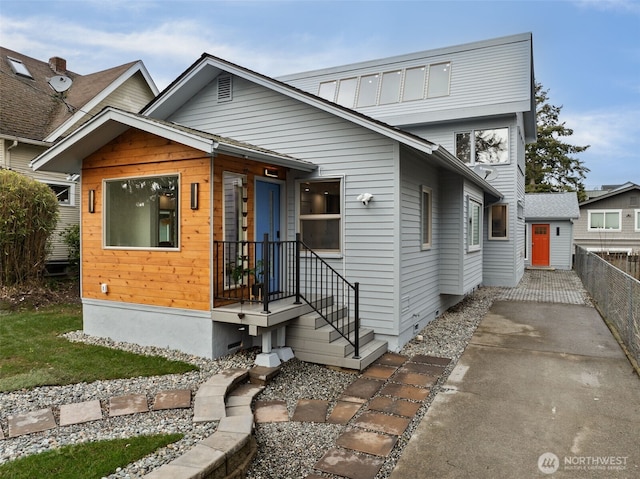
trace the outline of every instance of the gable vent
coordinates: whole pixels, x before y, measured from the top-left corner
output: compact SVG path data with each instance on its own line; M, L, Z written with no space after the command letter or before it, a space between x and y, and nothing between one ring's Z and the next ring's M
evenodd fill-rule
M219 102L226 101L232 101L232 76L223 76L218 78L218 91L217 98Z

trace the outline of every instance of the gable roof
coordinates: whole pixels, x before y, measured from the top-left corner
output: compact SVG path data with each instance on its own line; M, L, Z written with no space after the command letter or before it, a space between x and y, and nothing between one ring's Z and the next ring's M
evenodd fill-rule
M242 142L193 129L165 121L151 118L112 107L107 107L84 125L34 159L29 165L35 170L43 169L66 173L80 173L83 159L130 128L135 128L191 147L208 154L220 152L238 156L247 156L282 166L290 167L305 171L312 171L317 167L312 163Z
M547 220L576 219L580 217L577 195L575 192L560 192L558 193L541 193L525 194L525 205L524 212L526 220L538 220L545 219Z
M223 72L229 73L336 116L380 134L427 155L437 164L460 175L481 187L485 193L496 199L500 199L504 196L496 189L443 147L418 136L312 94L275 79L203 52L200 58L186 70L153 100L141 110L141 114L161 119L167 119L206 85Z
M120 85L137 73L142 74L154 96L159 92L142 61L134 61L109 69L87 75L81 75L66 69L65 60L57 59L65 67L63 71L56 71L50 63L41 61L0 46L0 135L7 137L38 142L53 142L66 132ZM47 82L55 75L65 75L72 81L72 85L63 97L55 92ZM16 59L24 65L32 77L15 73L8 58Z
M636 190L640 191L640 186L632 182L628 182L607 192L592 198L580 203L580 207L614 196L631 191Z

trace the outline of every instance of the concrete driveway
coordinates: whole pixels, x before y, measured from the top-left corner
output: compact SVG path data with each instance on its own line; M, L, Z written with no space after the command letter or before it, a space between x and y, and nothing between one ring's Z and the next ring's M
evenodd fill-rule
M391 475L391 479L454 478L640 478L640 380L595 309L585 305L520 301L496 301L482 321L461 358L415 432Z

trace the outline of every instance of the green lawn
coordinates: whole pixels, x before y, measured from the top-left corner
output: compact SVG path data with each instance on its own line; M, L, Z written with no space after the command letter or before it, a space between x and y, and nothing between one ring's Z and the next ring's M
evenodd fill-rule
M81 310L79 306L61 305L38 311L25 311L0 314L0 392L5 392L45 385L63 385L100 380L181 373L198 369L195 365L151 356L143 356L102 347L70 342L58 335L67 332L82 329Z
M116 468L135 461L170 443L175 442L182 438L183 434L172 434L168 435L141 436L130 438L80 444L69 446L19 459L0 465L0 476L4 479L33 479L34 477L56 479L99 479L115 472Z

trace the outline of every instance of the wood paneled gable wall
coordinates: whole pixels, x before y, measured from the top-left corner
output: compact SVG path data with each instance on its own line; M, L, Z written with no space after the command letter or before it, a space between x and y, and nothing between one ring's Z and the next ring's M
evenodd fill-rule
M84 160L82 175L82 251L83 259L82 282L82 297L86 298L199 310L210 310L210 286L211 243L210 232L211 158L200 151L141 131L130 129L95 152ZM107 249L103 247L103 179L109 179L158 175L163 174L180 174L179 221L179 249L172 251L148 249ZM190 183L199 183L199 210L190 210ZM88 213L89 190L95 190L95 213ZM101 293L101 283L108 284L108 293Z

